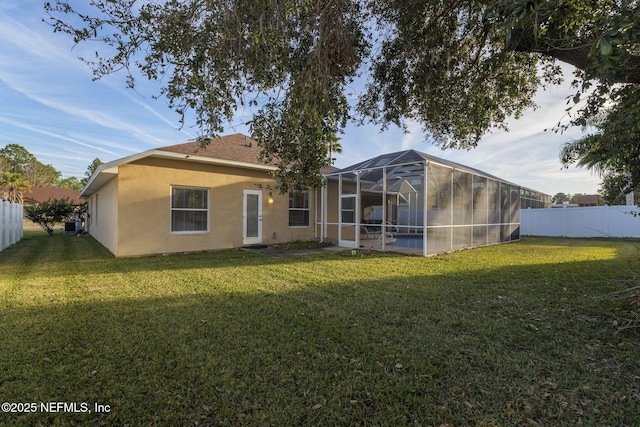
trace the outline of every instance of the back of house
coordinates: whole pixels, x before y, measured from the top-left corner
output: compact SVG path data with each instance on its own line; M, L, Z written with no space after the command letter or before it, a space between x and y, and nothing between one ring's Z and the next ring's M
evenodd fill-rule
M258 143L242 133L211 139L205 147L198 141L154 149L101 165L79 195L88 202L86 229L95 238L117 256L125 256L213 250L300 240L312 240L316 235L312 221L315 204L315 191L281 194L273 190L274 182L272 172L277 168L260 160Z

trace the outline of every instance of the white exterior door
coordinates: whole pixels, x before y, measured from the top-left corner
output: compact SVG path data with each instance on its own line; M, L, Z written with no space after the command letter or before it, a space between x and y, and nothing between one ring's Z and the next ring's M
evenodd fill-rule
M244 190L243 197L243 244L262 244L262 192L258 190Z
M357 197L353 194L349 194L347 195L341 195L340 201L339 232L339 246L345 247L356 248L358 247L358 228L357 230L358 216L357 214L358 210Z

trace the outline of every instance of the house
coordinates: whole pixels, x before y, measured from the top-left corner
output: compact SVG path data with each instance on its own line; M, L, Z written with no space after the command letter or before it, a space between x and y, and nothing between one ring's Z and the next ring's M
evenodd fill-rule
M259 148L255 140L242 134L236 134L211 139L206 148L202 148L200 142L192 142L150 150L100 165L80 193L80 197L88 201L86 230L117 257L179 252L212 250L299 240L313 240L316 236L312 219L316 203L314 190L285 194L270 189L274 183L272 173L277 168L259 160Z
M212 139L205 149L195 142L154 149L101 165L79 195L88 201L87 231L117 256L123 256L222 249L300 240L330 240L343 247L395 251L426 256L453 250L519 240L520 208L550 207L551 196L506 181L478 170L412 150L382 155L340 170L334 168L325 171L326 182L322 188L282 195L269 189L274 185L272 173L276 168L259 160L259 149L255 140L241 134Z
M600 204L600 196L596 194L592 195L583 194L578 196L577 201L577 205L581 207L590 206L599 206Z

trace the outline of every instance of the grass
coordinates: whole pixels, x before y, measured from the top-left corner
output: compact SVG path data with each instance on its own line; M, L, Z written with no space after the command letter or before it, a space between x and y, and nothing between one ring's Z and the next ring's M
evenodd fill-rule
M323 248L332 246L331 242L309 241L291 241L293 242L280 243L272 246L287 250L310 249Z
M81 412L54 412L0 413L2 425L400 425L449 426L472 425L640 425L640 329L618 329L636 315L623 290L635 285L639 270L638 241L617 240L528 238L523 241L428 258L351 251L275 259L241 250L125 259L115 259L89 236L49 236L36 230L0 254L0 393L3 402L76 402ZM94 412L95 404L109 405L109 411ZM83 402L92 412L81 413Z

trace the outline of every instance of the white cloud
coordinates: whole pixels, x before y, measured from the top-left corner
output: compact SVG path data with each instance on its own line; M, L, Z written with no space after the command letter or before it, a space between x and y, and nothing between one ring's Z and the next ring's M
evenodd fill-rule
M2 117L0 117L0 122L13 126L17 127L39 134L51 137L82 146L94 149L110 155L118 155L117 153L88 144L79 140L38 128L34 126L28 124L22 123Z

